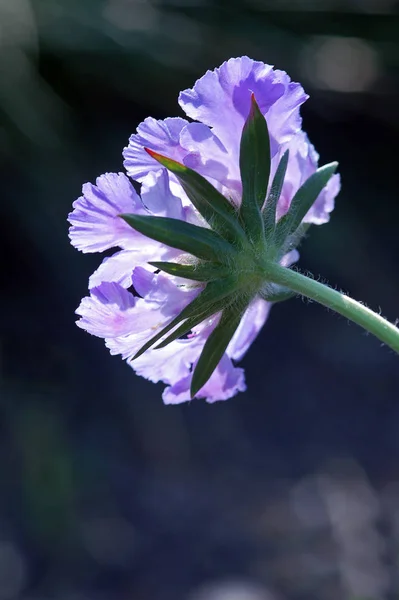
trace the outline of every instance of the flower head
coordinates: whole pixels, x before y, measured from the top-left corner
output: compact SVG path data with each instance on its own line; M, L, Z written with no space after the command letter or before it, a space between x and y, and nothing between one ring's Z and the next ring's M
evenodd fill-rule
M210 402L226 399L245 389L244 371L233 363L243 357L265 322L272 303L289 296L289 291L267 281L267 266L271 260L287 266L298 259L296 248L308 225L327 222L340 186L335 164L317 170L318 156L301 129L300 106L307 98L301 86L291 81L287 74L262 63L243 57L226 61L220 68L208 72L190 89L180 93L179 103L191 121L180 118L146 119L132 136L124 152L126 173L141 184L141 196L137 194L126 174L108 174L98 177L96 185L86 184L69 217L71 243L81 251L89 253L119 247L119 252L105 259L89 280L90 296L83 299L77 311L80 327L104 339L112 354L120 354L138 373L154 382L161 381L167 384L162 397L165 403L180 403L196 395Z

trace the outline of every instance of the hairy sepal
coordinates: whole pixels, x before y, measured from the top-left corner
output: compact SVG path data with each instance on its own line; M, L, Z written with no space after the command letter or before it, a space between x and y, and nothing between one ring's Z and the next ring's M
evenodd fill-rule
M232 204L201 175L183 164L162 155L145 147L147 153L175 175L179 181L188 197L194 206L211 227L229 242L240 243L245 242L245 235L238 218L236 210Z
M282 247L281 248L280 253L281 257L283 256L292 250L296 249L301 243L308 231L312 224L310 223L302 222L296 230L290 235L286 238Z
M281 193L286 173L289 157L289 150L286 150L279 162L276 172L273 179L269 194L263 209L263 217L266 239L272 238L273 240L276 223L276 214L277 206Z
M242 185L242 200L240 210L240 215L248 236L253 242L263 238L263 224L261 212L266 196L270 172L270 139L266 120L260 111L254 95L252 93L250 111L242 131L240 147L240 169Z
M234 302L236 298L233 293L231 296L214 302L208 309L194 317L189 318L179 325L175 331L174 331L153 349L159 349L165 347L173 341L185 335L195 327L204 321L211 318L224 309L230 304Z
M186 307L165 327L143 345L134 356L132 360L136 359L157 342L165 335L186 319L197 318L201 317L199 322L213 315L221 310L221 301L224 301L226 306L230 304L232 300L238 292L236 277L227 277L224 279L208 283L196 298ZM201 316L207 312L207 317Z
M316 172L311 175L299 189L292 200L289 210L277 223L275 234L276 246L282 246L287 238L293 235L301 224L306 215L318 197L321 192L337 169L338 163L334 162L319 168Z
M208 338L203 349L193 374L190 391L191 398L194 398L199 391L207 382L215 370L220 361L240 322L244 311L247 305L241 306L233 305L225 309L222 314L219 322Z
M148 263L152 266L173 276L179 277L200 282L207 282L224 278L230 273L228 268L220 264L206 262L195 265L186 265L178 263L157 261Z
M146 236L169 246L191 254L201 259L214 261L222 263L226 262L230 262L235 252L233 247L219 235L215 231L176 219L164 217L146 216L131 214L122 214L118 215L125 220L131 227Z

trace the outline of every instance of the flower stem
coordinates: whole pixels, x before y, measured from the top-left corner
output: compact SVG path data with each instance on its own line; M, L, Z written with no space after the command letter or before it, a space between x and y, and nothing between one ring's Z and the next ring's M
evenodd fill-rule
M317 281L298 272L274 263L267 265L267 276L269 281L282 285L303 296L311 299L337 312L360 326L377 337L380 340L396 352L399 353L399 329L391 323L359 302Z

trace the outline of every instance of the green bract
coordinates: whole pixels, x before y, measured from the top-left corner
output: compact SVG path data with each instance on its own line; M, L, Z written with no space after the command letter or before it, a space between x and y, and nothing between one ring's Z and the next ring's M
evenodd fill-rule
M226 240L213 230L201 227L176 219L160 217L135 215L136 214L125 214L120 216L132 227L144 235L172 247L189 253L200 259L209 260L218 263L225 263L229 261L234 249Z
M243 128L240 147L240 169L242 185L242 199L240 209L240 216L249 239L256 243L264 240L264 230L262 222L261 210L266 197L270 171L270 140L266 121L259 109L253 93L252 95L250 112Z
M245 302L242 302L241 310L239 305L229 306L223 310L219 323L212 332L206 342L193 374L190 391L192 398L202 388L211 376L221 359L240 322L243 313L246 308Z
M289 154L289 150L286 150L281 159L278 166L272 183L267 201L263 211L263 220L265 233L269 240L273 240L276 223L276 214L277 204L280 197L288 164Z
M308 211L309 211L320 193L337 169L338 163L334 162L318 168L315 173L309 177L296 193L292 201L288 212L279 221L276 226L275 237L277 247L285 248L285 243L288 238L296 233Z
M307 229L303 219L337 168L337 163L332 163L317 170L296 193L286 214L277 223L276 211L288 165L288 150L283 154L270 187L269 180L271 167L269 134L266 122L252 94L250 111L242 132L240 151L240 169L242 185L242 200L239 210L201 175L182 164L148 149L149 154L177 177L188 197L204 220L204 226L200 227L176 219L128 214L121 215L129 225L144 235L187 253L187 264L164 262L151 262L152 266L174 276L196 281L204 287L197 297L135 354L134 359L159 342L155 348L160 348L186 334L200 323L221 312L220 320L206 342L193 374L191 389L192 398L204 386L219 363L249 304L258 295L271 302L283 301L295 294L290 289L272 282L268 275L273 265L278 264L283 256L298 245Z
M193 170L178 162L147 149L145 150L162 165L175 174L191 202L205 220L211 225L214 230L222 235L225 239L236 243L245 242L245 236L241 225L237 220L235 207L203 177Z

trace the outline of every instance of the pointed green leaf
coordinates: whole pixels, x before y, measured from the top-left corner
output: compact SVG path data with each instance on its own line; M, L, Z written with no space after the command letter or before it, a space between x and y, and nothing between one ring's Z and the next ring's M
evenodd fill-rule
M240 214L247 232L250 237L255 240L260 239L263 234L263 224L260 212L265 201L270 173L270 142L267 124L266 120L260 111L254 95L252 93L250 111L243 128L240 147L240 168L243 192Z
M286 215L279 220L276 229L276 242L280 244L291 234L295 232L323 189L337 169L338 163L333 162L318 169L313 175L309 177L296 193L292 201L289 209Z
M228 269L219 264L205 263L197 265L187 265L170 262L150 262L149 264L160 270L161 270L171 275L188 279L201 282L206 282L222 278L228 276Z
M181 337L186 334L194 327L200 323L208 317L202 315L206 313L202 313L198 316L192 317L186 320L181 324L164 340L154 347L154 349L160 349L167 346L173 341ZM212 309L212 315L216 314Z
M302 241L312 224L310 223L306 223L302 222L296 230L291 234L287 237L282 248L282 255L296 248L297 248Z
M165 335L175 327L183 320L201 315L206 311L211 310L210 316L220 310L219 305L219 301L225 299L229 296L234 294L237 289L236 281L234 277L227 277L227 278L213 282L208 283L203 291L186 307L165 327L143 345L131 360L134 360L140 356L148 349L157 342Z
M274 231L276 223L276 214L277 206L281 193L286 173L289 157L289 150L286 150L281 159L277 168L266 203L263 210L263 217L266 237L270 236Z
M224 310L219 323L210 335L203 349L193 374L190 391L192 399L209 379L219 363L240 322L243 312L235 306L233 306Z
M129 214L120 215L130 226L144 235L167 245L189 253L201 259L217 261L223 262L227 257L231 260L234 250L232 246L212 230L197 226L180 220L163 217L145 216Z
M184 335L199 324L227 307L229 303L229 297L226 297L212 304L206 311L202 312L196 316L188 319L178 326L177 329L159 344L154 348L156 349L163 348L173 341ZM234 294L232 294L231 301L234 299Z
M198 211L212 228L229 241L245 241L245 237L244 232L239 222L237 212L233 205L201 175L195 171L176 161L151 150L146 148L147 153L170 171L176 175L188 197Z

